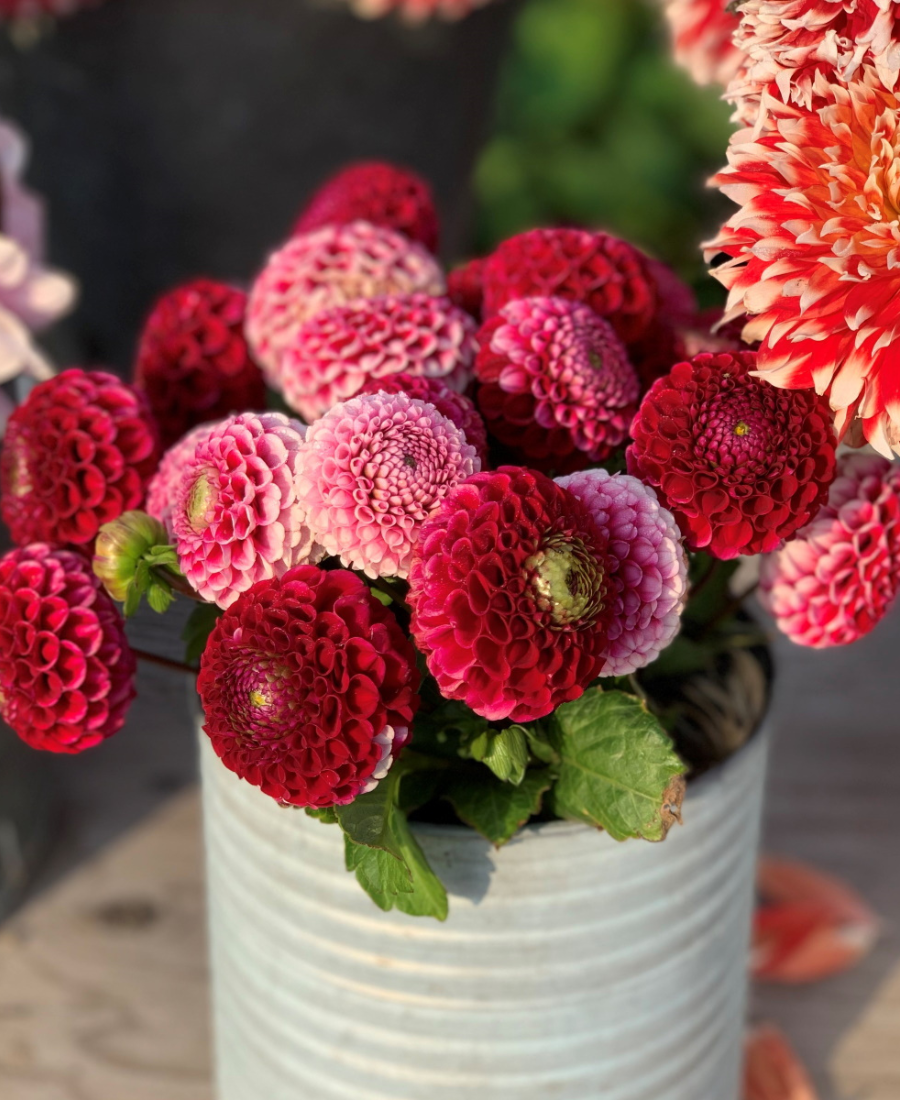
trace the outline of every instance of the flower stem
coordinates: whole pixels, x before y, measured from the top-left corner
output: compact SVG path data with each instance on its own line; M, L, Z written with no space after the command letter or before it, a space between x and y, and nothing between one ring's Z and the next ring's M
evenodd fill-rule
M406 612L411 614L412 610L410 606L390 582L382 578L367 578L369 584L373 587L386 594L401 608Z
M182 662L145 651L132 646L131 648L136 657L142 661L172 670L188 673L193 676L197 676L197 669L193 668L187 664Z

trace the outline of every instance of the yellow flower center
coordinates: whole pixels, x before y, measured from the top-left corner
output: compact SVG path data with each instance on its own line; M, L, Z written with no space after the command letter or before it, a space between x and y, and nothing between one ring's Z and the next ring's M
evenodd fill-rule
M580 539L568 539L564 536L551 536L526 564L533 572L532 580L533 594L539 608L550 613L554 625L561 628L590 622L602 612L606 595L605 576L601 565Z

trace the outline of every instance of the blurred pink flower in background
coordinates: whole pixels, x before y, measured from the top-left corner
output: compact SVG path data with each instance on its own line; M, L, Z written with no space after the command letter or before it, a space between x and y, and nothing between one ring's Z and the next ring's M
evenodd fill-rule
M714 84L727 85L738 70L745 56L732 44L732 37L738 26L738 16L727 8L727 0L664 0L664 9L672 32L675 57L678 63L689 72L695 81L702 85Z

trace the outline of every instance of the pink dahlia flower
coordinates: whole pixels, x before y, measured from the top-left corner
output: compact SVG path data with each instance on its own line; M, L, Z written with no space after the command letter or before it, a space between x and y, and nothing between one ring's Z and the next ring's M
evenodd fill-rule
M432 18L456 21L493 0L349 0L350 5L357 14L364 18L377 18L396 12L404 20L411 23L420 23Z
M0 18L17 20L32 19L41 15L60 16L65 16L87 8L97 6L102 0L0 0Z
M307 523L305 507L298 497L299 472L306 428L280 413L245 414L223 420L196 444L194 455L185 463L169 520L181 567L193 587L205 599L225 608L260 580L281 576L294 566L321 558Z
M248 341L271 384L279 388L284 353L294 344L301 326L317 313L361 299L412 293L443 295L446 286L438 262L422 247L399 232L358 220L345 225L325 227L293 238L271 257L251 290L246 327Z
M775 554L762 558L761 599L784 633L800 645L821 648L852 643L871 631L885 614L900 592L900 468L877 455L859 454L843 457L826 506L809 525Z
M217 622L202 658L198 687L206 716L205 730L224 765L277 801L290 805L320 807L345 804L377 787L408 738L418 703L419 676L415 651L391 612L378 601L359 577L345 570L322 570L308 564L291 570L280 579L261 582L247 592Z
M900 148L900 100L882 87L874 71L868 68L849 87L817 74L814 87L822 105L812 111L770 100L765 129L757 136L748 129L735 135L729 151L729 166L715 178L719 187L741 207L707 249L709 259L722 252L731 258L713 272L729 290L728 317L747 313L750 317L743 334L746 342L760 341L758 368L764 379L781 388L812 388L828 397L841 437L853 426L885 457L900 449L900 373L895 350L900 333L900 242L894 179Z
M608 541L609 556L615 563L611 570L609 589L613 609L607 636L605 676L625 676L651 663L677 636L688 591L687 578L688 564L678 525L673 515L661 506L653 488L626 474L611 475L601 468L577 473L555 480L584 504Z
M471 380L476 349L474 320L447 299L421 294L368 299L320 312L304 323L282 357L279 382L287 404L309 421L315 420L336 404L357 394L368 379L380 379L399 373L444 379L450 387L462 392Z
M35 543L6 554L0 561L0 716L30 747L71 755L97 745L120 729L134 695L135 658L127 643L121 617L82 554Z
M42 202L21 183L21 175L28 161L28 146L21 132L8 122L0 120L0 259L0 384L24 371L39 379L49 378L53 372L49 364L33 343L31 334L57 320L72 308L76 295L76 284L70 277L48 268L44 265L44 214ZM0 15L5 14L0 4Z
M477 474L452 491L422 529L409 578L413 636L445 698L461 700L488 720L526 722L544 717L562 703L579 697L605 667L608 629L612 612L611 575L615 567L603 533L586 508L574 495L536 471L505 466L497 471Z
M687 70L697 83L703 85L714 84L727 85L743 62L744 54L731 42L738 25L738 16L728 8L728 0L663 0L665 11L672 33L676 61Z
M368 577L406 577L422 524L456 485L481 468L474 448L455 424L430 405L402 394L379 393L355 398L334 408L308 429L302 460L300 498L308 513L310 527L327 554L338 555L345 566L363 571Z
M149 482L144 510L151 516L160 521L171 535L171 518L185 466L194 456L198 445L207 439L219 422L213 422L195 427L165 452L157 470Z
M549 469L569 465L572 456L594 462L605 460L627 439L629 426L638 406L640 384L623 345L610 324L583 303L552 297L534 297L511 301L482 328L476 370L479 383L477 399L490 431L527 464Z
M396 374L380 380L370 379L359 393L363 394L386 393L391 394L404 393L409 397L434 405L435 409L464 433L467 442L473 446L483 469L488 465L488 438L484 421L473 403L469 398L450 389L445 380L406 374Z

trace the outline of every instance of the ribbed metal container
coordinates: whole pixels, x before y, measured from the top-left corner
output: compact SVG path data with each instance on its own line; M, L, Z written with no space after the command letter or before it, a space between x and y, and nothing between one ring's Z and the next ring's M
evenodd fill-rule
M344 869L341 833L295 810L284 809L226 770L202 739L217 1064L218 1100L609 1100L737 1100L747 981L747 957L767 745L764 732L728 764L690 787L682 826L663 844L618 843L585 827L561 823L531 827L500 852L465 828L417 827L418 839L450 892L451 912L446 924L379 911Z

